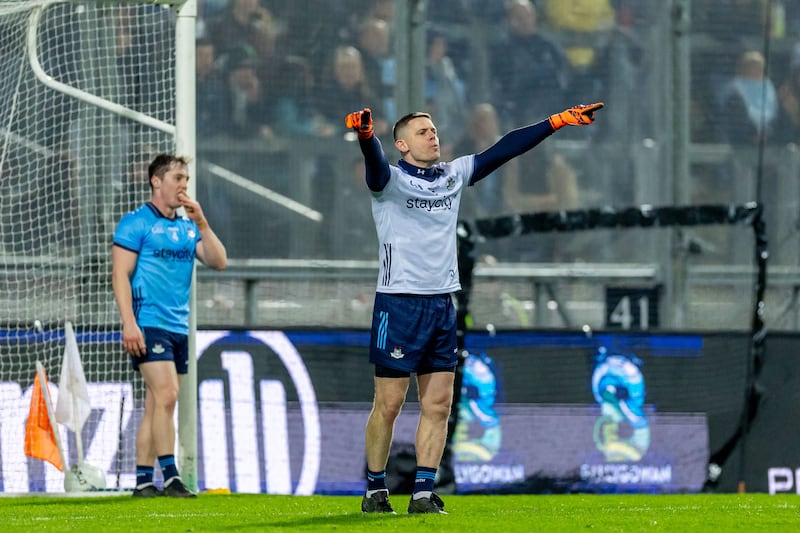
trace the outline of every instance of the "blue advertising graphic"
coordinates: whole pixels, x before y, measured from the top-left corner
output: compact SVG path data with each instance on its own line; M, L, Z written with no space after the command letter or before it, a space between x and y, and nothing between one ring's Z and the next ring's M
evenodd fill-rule
M486 354L468 354L464 362L462 382L461 400L458 407L459 413L453 448L456 462L471 462L490 461L500 451L502 440L502 429L499 417L495 409L498 385L493 362Z
M597 448L609 462L635 462L640 460L647 451L650 443L650 430L648 420L644 411L645 393L645 380L641 369L642 361L633 355L608 354L605 348L601 348L596 358L596 363L592 377L592 392L596 401L600 405L602 414L595 424L593 435Z

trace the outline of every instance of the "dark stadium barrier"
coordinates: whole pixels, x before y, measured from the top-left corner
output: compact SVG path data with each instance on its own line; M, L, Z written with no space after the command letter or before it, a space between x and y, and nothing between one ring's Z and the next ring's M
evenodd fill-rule
M746 448L736 437L744 411L741 393L747 382L750 336L746 333L632 332L504 331L468 335L460 419L452 455L456 485L442 488L464 493L672 492L735 492L743 479L749 492L796 492L800 458L792 407L800 400L800 334L773 334L767 339L759 379L761 394L758 410L750 423ZM200 489L227 488L237 492L355 494L364 490L363 431L372 398L372 370L367 361L368 331L319 330L289 331L204 331L198 332L198 481ZM106 395L92 399L93 411L83 433L87 457L106 457L102 464L109 486L131 487L135 474L134 435L141 415L142 397L124 403L133 413L123 424ZM1 491L18 493L19 465L26 470L28 491L45 491L43 462L23 457L21 447L31 383L0 382L5 406L17 405L15 417L3 417ZM407 485L417 411L414 385L397 425L389 482L400 493ZM130 389L131 373L127 368L109 382L90 361L85 367L91 396L117 387ZM78 331L82 354L118 354L119 339ZM709 457L734 442L713 483L707 480ZM68 455L74 459L74 443L68 442ZM55 385L58 368L49 371ZM35 346L31 343L30 358L35 361ZM743 449L747 460L739 461Z
M462 281L462 290L457 294L459 330L460 358L456 376L455 405L459 405L464 359L471 353L465 347L465 336L469 333L470 313L469 303L478 242L533 233L568 232L600 229L657 228L728 224L745 224L752 228L754 236L754 261L756 273L753 283L753 306L748 350L745 359L745 377L740 391L742 407L737 427L730 439L720 446L712 448L705 485L708 490L718 486L724 464L729 471L731 455L736 448L746 449L750 425L755 419L763 393L763 385L758 381L763 366L766 331L764 320L768 251L763 206L756 201L741 205L726 204L718 205L674 206L657 207L648 205L619 208L608 206L602 208L516 214L476 220L473 225L463 220L459 222L458 233L459 269ZM455 445L453 428L458 427L460 411L454 407L451 416L444 465L445 477L452 477L449 466ZM738 471L742 476L750 469L747 463L749 454L740 450ZM737 486L738 492L746 492L747 486L743 476Z

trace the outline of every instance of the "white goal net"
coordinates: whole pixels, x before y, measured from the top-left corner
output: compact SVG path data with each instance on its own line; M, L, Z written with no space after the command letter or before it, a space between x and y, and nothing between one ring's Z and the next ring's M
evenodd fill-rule
M0 288L0 492L63 491L63 474L43 461L27 458L23 450L24 432L37 360L43 363L55 395L64 352L64 327L67 320L74 325L92 402L92 413L82 432L84 460L104 470L109 488L132 487L135 468L134 439L142 398L140 381L133 373L118 341L118 317L110 284L110 246L114 227L121 214L148 199L147 164L158 152L175 150L175 7L131 2L49 2L33 1L0 2ZM60 427L69 464L76 459L75 435Z

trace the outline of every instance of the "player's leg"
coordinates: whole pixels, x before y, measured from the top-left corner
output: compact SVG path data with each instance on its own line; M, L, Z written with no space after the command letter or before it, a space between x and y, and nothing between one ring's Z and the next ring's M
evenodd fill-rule
M168 420L154 420L154 432L159 431L163 427L169 436L158 434L153 435L156 440L163 437L161 444L157 444L156 450L164 479L164 495L179 498L193 498L197 496L183 484L178 470L174 454L175 446L175 431L174 416L182 378L188 371L188 335L158 330L156 334L159 338L159 343L164 350L160 350L159 358L165 359L166 366L163 373L157 378L161 380L165 410L161 413L158 408L158 401L156 401L156 412L164 415ZM163 426L156 426L160 421Z
M367 423L365 433L367 465L367 490L362 501L362 512L377 512L394 513L388 499L388 491L385 484L386 469L392 441L395 423L404 403L410 380L410 375L402 375L398 377L387 377L375 376L374 381L374 396L373 405ZM386 373L388 369L379 369L378 373Z
M433 493L434 482L438 467L441 461L447 436L447 425L452 404L454 377L454 371L439 371L421 374L417 377L420 407L420 415L415 444L417 461L417 469L412 497L409 504L409 513L446 513L441 509L444 505L440 498Z
M393 437L394 425L403 405L409 384L410 377L398 378L375 377L375 389L373 406L368 419L366 429L366 441L367 463L368 469L372 471L380 471L385 470Z
M154 450L157 456L174 454L175 444L175 437L174 414L178 396L178 380L174 364L170 361L151 361L140 366L140 371L152 403L152 408L150 428Z
M450 371L443 371L419 375L417 379L418 383L420 408L420 416L416 439L416 453L418 465L433 467L438 467L443 453L447 431L447 423L451 409L453 393L454 373Z
M455 369L457 365L457 333L456 312L452 299L448 294L428 300L424 323L432 324L426 353L417 367L417 379L420 407L420 415L415 444L416 449L417 467L413 492L408 509L408 513L438 513L447 514L443 511L444 503L433 491L436 474L442 458L447 437L447 426L452 404Z
M153 483L154 467L156 456L154 449L152 431L152 424L154 405L153 396L145 383L145 401L144 412L137 431L136 438L136 486L133 492L133 497L151 497L158 496L159 492Z

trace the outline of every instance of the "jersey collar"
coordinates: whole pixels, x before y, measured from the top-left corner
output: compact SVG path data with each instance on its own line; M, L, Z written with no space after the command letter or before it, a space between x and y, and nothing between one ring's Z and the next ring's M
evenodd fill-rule
M146 206L159 218L163 218L169 220L175 220L177 217L178 219L177 214L174 218L170 219L167 217L162 213L160 211L151 201L147 201L149 202L146 202Z
M398 166L404 170L407 173L413 176L422 178L427 180L432 181L444 171L440 166L435 166L427 168L419 167L401 159L398 162Z

